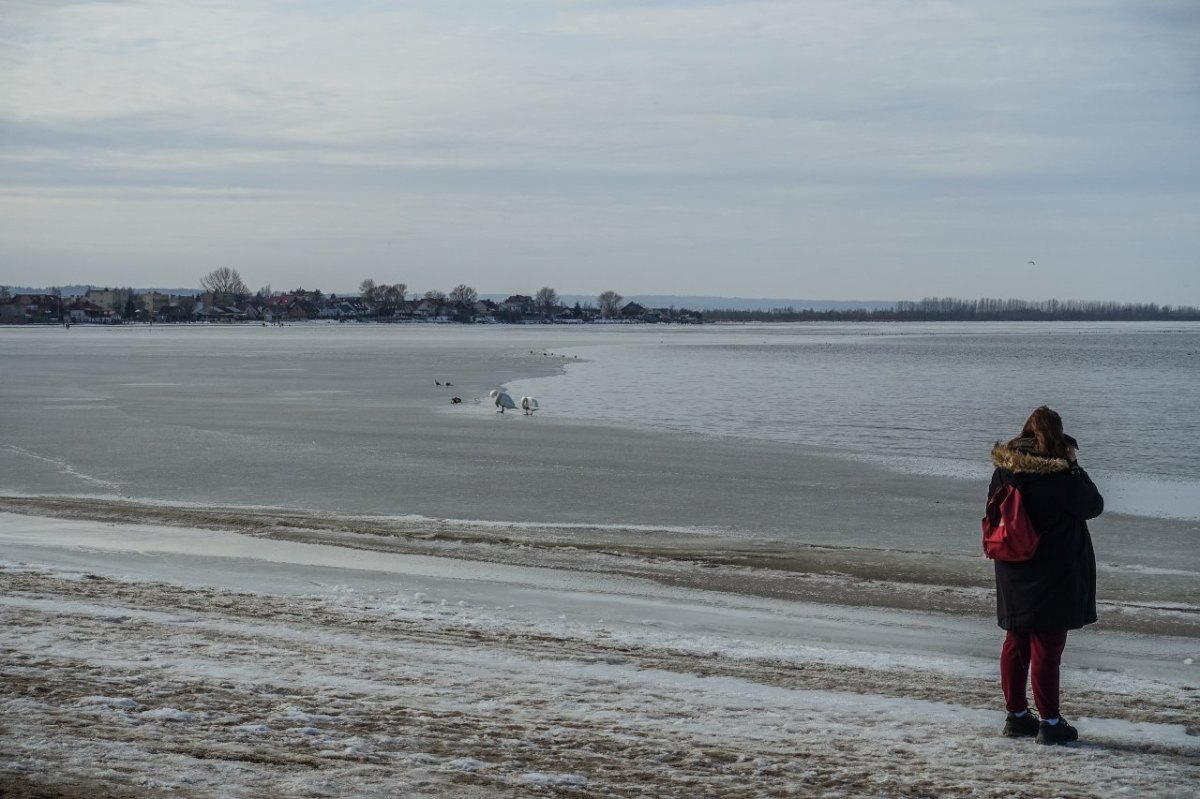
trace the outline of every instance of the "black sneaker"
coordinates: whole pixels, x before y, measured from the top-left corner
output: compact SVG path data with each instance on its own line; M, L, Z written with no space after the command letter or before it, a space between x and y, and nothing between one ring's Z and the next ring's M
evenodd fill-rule
M1038 733L1041 722L1032 710L1027 710L1023 716L1018 716L1012 713L1007 715L1002 733L1006 737L1035 737Z
M1070 742L1078 740L1078 731L1064 719L1060 717L1059 722L1053 725L1041 721L1036 740L1040 744L1057 744Z

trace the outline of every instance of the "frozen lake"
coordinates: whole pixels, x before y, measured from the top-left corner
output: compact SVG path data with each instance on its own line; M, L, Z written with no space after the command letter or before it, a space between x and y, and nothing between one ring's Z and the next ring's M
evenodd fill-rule
M354 326L1 329L0 493L92 495L176 503L268 506L340 513L484 520L501 525L558 524L649 534L651 530L975 555L991 441L1014 435L1030 409L1043 401L1059 409L1082 444L1081 459L1096 475L1113 511L1094 525L1102 561L1200 572L1195 545L1200 514L1200 457L1188 443L1199 439L1200 408L1194 387L1200 363L1200 325L958 325L563 327ZM477 400L497 385L540 397L544 410L534 417L499 413Z
M982 454L995 439L1014 437L1031 409L1045 403L1059 410L1081 444L1081 462L1104 481L1110 511L1200 520L1200 450L1183 444L1200 438L1200 325L1140 324L940 324L788 324L708 327L663 333L635 329L604 343L564 350L564 354L589 359L583 363L567 362L567 376L516 382L512 391L539 396L549 407L582 420L747 439L789 442L907 472L978 481L989 478L992 464Z
M64 785L76 795L312 795L471 797L563 790L598 795L685 797L744 792L864 795L1011 793L1051 780L1069 795L1175 797L1196 779L1197 534L1195 454L1168 455L1171 436L1195 436L1190 380L1196 332L1147 326L563 328L556 327L321 326L0 330L0 648L6 651L0 709L13 723L0 792ZM1012 435L1033 403L1057 404L1116 509L1095 522L1101 624L1072 636L1064 666L1065 712L1084 731L1082 744L1051 754L1000 738L990 571L977 542L991 440ZM544 412L500 414L479 399L497 385L539 396ZM1021 390L985 390L1011 359Z

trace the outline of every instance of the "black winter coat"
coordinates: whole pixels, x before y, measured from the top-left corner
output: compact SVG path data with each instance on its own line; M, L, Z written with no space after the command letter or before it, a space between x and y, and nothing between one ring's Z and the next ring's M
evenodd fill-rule
M1103 498L1085 471L1063 459L1043 457L1033 453L1030 440L1019 439L1007 444L997 443L992 452L995 469L989 490L989 498L1004 484L1019 486L1025 509L1039 537L1038 549L1031 560L1020 562L995 562L998 625L1004 629L1019 632L1051 632L1078 629L1097 620L1096 603L1096 568L1093 547L1086 520L1097 517L1103 512Z

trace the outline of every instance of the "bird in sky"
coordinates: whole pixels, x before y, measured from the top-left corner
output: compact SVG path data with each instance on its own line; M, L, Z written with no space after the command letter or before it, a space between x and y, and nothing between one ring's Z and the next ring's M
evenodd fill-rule
M1027 261L1028 266L1029 265L1033 265L1036 266L1036 262L1032 260Z

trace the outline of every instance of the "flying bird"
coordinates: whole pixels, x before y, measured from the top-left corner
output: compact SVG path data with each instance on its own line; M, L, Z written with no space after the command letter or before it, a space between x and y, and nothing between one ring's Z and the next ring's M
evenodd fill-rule
M1036 266L1036 262L1032 260L1027 261L1028 266L1029 265L1033 265Z
M538 399L526 396L521 398L520 406L524 411L526 415L533 415L534 412L539 409Z
M492 399L495 406L499 409L497 412L504 413L505 409L516 409L517 405L508 393L494 389L488 393Z

